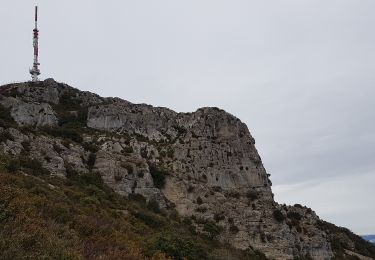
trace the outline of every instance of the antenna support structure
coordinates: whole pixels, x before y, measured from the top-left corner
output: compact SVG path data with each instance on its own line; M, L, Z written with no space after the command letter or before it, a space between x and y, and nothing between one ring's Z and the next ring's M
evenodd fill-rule
M30 73L32 78L32 81L35 82L39 81L39 77L40 73L39 66L40 64L38 60L39 52L39 39L38 20L38 6L35 6L35 27L33 30L33 47L34 53L33 64L32 69L29 70Z

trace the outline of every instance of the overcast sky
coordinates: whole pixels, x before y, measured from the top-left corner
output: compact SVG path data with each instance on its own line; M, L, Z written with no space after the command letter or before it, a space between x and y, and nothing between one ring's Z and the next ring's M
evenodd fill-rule
M42 78L51 77L81 89L95 92L103 96L117 96L135 103L146 103L170 108L180 112L194 111L202 106L217 106L235 115L247 124L257 143L257 148L271 177L276 201L289 204L300 203L311 207L324 219L349 228L360 234L375 233L375 72L375 0L225 0L159 0L115 1L83 0L47 1L40 0L40 57ZM32 62L33 0L7 0L0 3L0 84L29 79L28 70Z

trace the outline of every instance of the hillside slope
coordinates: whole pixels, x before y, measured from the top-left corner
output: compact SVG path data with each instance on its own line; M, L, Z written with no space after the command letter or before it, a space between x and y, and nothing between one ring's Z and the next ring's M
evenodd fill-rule
M39 170L49 177L60 177L65 181L92 174L120 196L143 198L144 204L166 215L178 216L189 224L191 232L201 234L211 241L217 241L251 254L260 251L271 259L313 258L320 259L364 257L375 257L375 247L348 231L323 221L310 209L301 205L289 206L277 204L273 199L270 180L255 147L255 142L246 125L234 116L216 108L202 108L193 113L177 113L166 108L159 108L142 104L138 105L116 98L103 98L88 92L83 92L48 78L45 82L12 84L0 87L0 153L10 160L15 160L7 171L21 172L32 164L40 164ZM136 245L138 252L145 256L145 246ZM99 203L96 209L107 211Z
M128 199L119 196L103 183L99 175L92 172L80 175L71 176L65 179L51 176L39 163L22 157L18 160L2 156L0 160L0 259L127 259L131 260L144 259L181 259L185 257L189 259L222 259L223 254L231 259L264 259L262 254L251 251L244 252L212 240L205 236L196 234L189 219L180 218L175 212L162 210L152 203L147 203L142 196L133 196Z

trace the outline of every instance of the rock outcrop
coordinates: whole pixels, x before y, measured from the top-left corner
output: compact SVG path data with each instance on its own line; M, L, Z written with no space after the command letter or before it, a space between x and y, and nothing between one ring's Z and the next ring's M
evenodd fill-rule
M92 171L100 174L104 182L120 194L126 196L137 194L144 196L146 200L157 202L159 206L167 210L176 210L180 215L190 219L198 231L244 250L261 251L270 259L291 259L296 258L331 259L334 255L328 229L323 228L319 217L310 209L299 205L293 206L279 205L273 199L270 180L255 147L255 142L246 125L233 115L217 108L202 108L193 113L177 113L171 110L142 104L135 104L116 98L103 98L88 92L82 92L48 78L45 82L4 85L0 90L0 102L3 114L8 113L15 123L5 121L0 129L0 152L14 156L28 156L41 162L45 168L54 174L63 177ZM35 131L29 131L29 127L34 127Z

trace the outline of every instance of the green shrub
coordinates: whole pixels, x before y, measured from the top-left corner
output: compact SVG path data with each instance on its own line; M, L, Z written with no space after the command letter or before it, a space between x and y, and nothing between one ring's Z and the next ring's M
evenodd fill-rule
M231 197L238 199L240 198L240 193L237 191L231 191L228 195Z
M143 222L148 226L153 228L157 228L162 226L165 223L162 221L156 216L158 215L148 213L148 212L142 210L134 213L133 213L135 217Z
M61 127L57 127L55 128L43 128L42 131L54 137L57 137L66 138L78 143L81 143L83 140L80 134L76 131L68 128Z
M192 225L193 222L191 218L188 217L184 217L183 219L183 223L187 225Z
M60 96L59 100L59 104L64 108L67 109L72 110L82 107L80 106L81 102L79 99L75 98L78 91L74 90L68 90Z
M88 159L87 164L89 169L92 170L95 164L96 160L96 154L94 153L90 153L88 157Z
M13 172L12 173L17 171L20 170L21 166L20 160L16 159L14 159L10 160L7 164L6 167L9 172Z
M232 224L229 229L231 233L235 234L239 232L239 228L236 226Z
M208 209L205 207L199 207L194 210L197 212L198 212L202 213L207 212Z
M53 148L55 152L59 154L63 151L64 151L59 145L55 144L53 144Z
M144 172L141 170L139 170L137 174L137 175L139 178L143 178L144 176Z
M153 253L159 251L163 252L169 257L170 257L174 260L182 260L186 259L191 260L203 260L208 259L207 253L205 251L198 243L192 240L178 236L169 233L165 233L156 237L153 241L150 250Z
M171 126L177 130L178 136L182 135L187 133L187 129L186 129L182 127L177 125L173 125L175 126Z
M292 220L299 221L303 218L302 217L300 213L291 211L292 212L288 212L287 215L287 217Z
M71 180L75 180L73 179L78 178L79 174L74 168L72 165L68 164L65 165L66 171L66 177Z
M70 165L66 165L67 178L70 184L79 186L80 187L85 188L89 185L93 185L101 189L109 192L110 190L109 188L105 186L101 176L99 172L91 171L86 173L82 173L78 172Z
M150 200L147 204L147 208L156 213L160 213L161 212L159 204L155 199Z
M132 193L128 195L129 200L130 200L140 203L142 205L146 205L146 199L143 195L135 193Z
M192 193L194 191L194 187L193 186L189 186L187 190L188 193Z
M41 162L36 159L32 159L27 157L21 157L20 160L20 164L23 169L24 170L29 173L36 176L41 175L49 175L49 171L44 168L43 167Z
M211 239L213 239L221 233L222 229L221 227L216 224L216 223L212 221L209 221L204 224L203 230L208 233L208 237Z
M221 222L219 221L225 220L225 216L224 213L215 213L214 216L214 220L217 222Z
M174 150L171 148L169 148L167 152L167 156L170 158L173 158L174 156Z
M31 150L31 146L29 141L24 141L20 144L23 146L23 150L27 153L29 153Z
M165 181L166 177L168 174L166 171L156 166L151 164L152 165L149 165L150 172L155 186L156 188L160 189L164 188L165 184Z
M86 150L92 153L97 153L99 150L98 144L97 146L95 143L84 142L83 144L82 142L82 147Z
M167 153L163 150L159 152L160 157L165 158L167 155ZM144 156L144 158L145 158L145 157Z
M14 137L6 130L0 133L0 143L2 142L6 143L9 140L14 141Z
M121 182L123 180L123 176L121 174L117 173L115 173L114 176L114 180L117 182Z
M273 211L273 215L276 220L281 223L282 222L285 220L285 216L284 215L281 211L282 210L277 209Z
M132 146L125 146L127 147L123 148L123 153L130 154L134 152L134 150Z
M10 110L11 109L7 108L0 104L0 127L2 127L7 128L16 125L16 124L13 118L11 117Z
M65 127L74 128L83 127L86 125L87 117L87 109L81 109L77 111L63 111L58 112L59 125Z
M133 169L132 165L128 164L124 167L126 168L129 175L132 175L134 173L134 169Z
M97 172L90 172L86 173L80 174L80 182L86 185L89 184L91 184L101 188L103 188L103 186L104 184L100 174Z
M254 190L250 190L246 193L246 197L250 199L252 201L257 200L259 197L258 193Z

